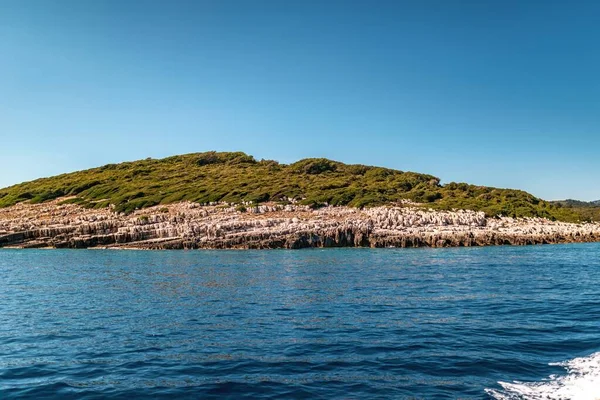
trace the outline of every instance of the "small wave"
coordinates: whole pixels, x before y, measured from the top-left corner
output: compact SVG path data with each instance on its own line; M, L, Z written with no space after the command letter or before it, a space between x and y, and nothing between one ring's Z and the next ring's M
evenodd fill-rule
M549 400L600 400L600 352L585 357L577 358L566 362L549 364L564 367L567 371L567 375L551 375L548 379L538 382L522 382L516 381L512 383L500 382L499 383L503 390L486 389L486 393L492 397L499 400L536 400L540 399Z

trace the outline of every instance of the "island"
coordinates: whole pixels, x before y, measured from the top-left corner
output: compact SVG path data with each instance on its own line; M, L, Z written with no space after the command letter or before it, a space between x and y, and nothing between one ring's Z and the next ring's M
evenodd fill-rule
M106 165L98 168L40 179L0 189L0 247L40 248L229 249L252 249L328 247L435 247L544 244L600 241L600 204L568 200L555 202L545 201L523 191L455 183L441 184L439 178L430 175L365 165L350 165L326 159L306 159L290 164L282 164L272 160L257 160L242 152L206 152Z

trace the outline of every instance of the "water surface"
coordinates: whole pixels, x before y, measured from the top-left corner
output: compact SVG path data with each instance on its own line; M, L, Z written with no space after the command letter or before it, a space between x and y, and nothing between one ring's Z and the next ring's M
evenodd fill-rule
M600 244L579 244L571 245L445 249L341 249L289 251L157 251L61 250L0 250L0 398L33 398L288 398L547 399L594 399L600 392L600 304Z

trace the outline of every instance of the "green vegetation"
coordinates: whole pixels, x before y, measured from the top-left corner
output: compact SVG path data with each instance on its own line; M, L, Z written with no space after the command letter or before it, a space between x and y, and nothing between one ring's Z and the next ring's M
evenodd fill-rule
M523 191L475 186L462 183L440 184L439 178L429 175L361 165L349 165L325 159L307 159L288 165L269 160L256 161L253 157L240 152L221 153L208 152L169 157L159 160L151 159L107 165L98 168L31 181L0 190L0 207L7 207L23 201L38 203L66 196L76 196L62 202L77 204L87 207L100 208L112 206L118 212L130 213L136 209L185 200L201 203L224 202L239 204L238 211L245 211L244 204L271 201L284 203L292 199L315 208L328 204L361 207L395 203L405 199L420 203L426 208L443 209L461 208L484 211L489 216L501 215L518 217L537 216L568 221L592 219L600 220L599 208L591 207L592 213L581 212L585 208L543 201Z
M589 202L580 201L578 200L568 199L566 200L555 201L552 203L559 204L560 204L567 207L586 208L591 208L600 206L600 200Z
M581 221L600 221L600 200L596 201L588 202L584 202L575 200L567 199L569 200L558 201L552 202L557 205L576 212L579 216Z

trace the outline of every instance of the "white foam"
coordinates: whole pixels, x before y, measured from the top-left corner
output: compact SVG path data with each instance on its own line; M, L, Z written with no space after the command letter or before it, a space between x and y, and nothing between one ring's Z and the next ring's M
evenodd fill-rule
M519 399L526 400L600 400L600 352L586 357L577 358L563 363L549 364L563 366L567 371L567 375L551 375L548 379L538 382L520 382L516 381L512 383L500 382L499 383L503 390L488 389L484 390L492 397L499 400L515 400Z

